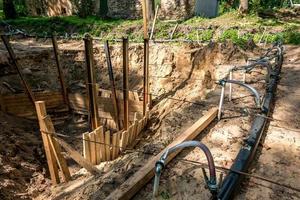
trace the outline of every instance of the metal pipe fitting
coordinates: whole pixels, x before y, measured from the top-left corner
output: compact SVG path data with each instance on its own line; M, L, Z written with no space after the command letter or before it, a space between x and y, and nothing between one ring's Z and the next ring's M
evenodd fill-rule
M206 180L206 183L209 189L213 195L216 195L218 187L216 179L216 174L214 162L212 155L210 151L207 146L200 142L196 141L187 141L182 143L181 143L170 148L165 151L162 155L160 159L156 163L155 172L155 176L153 190L153 195L155 198L158 194L159 183L161 174L168 156L179 149L190 147L199 147L204 153L207 159L208 163L210 178ZM206 174L203 175L206 176Z
M244 87L250 91L254 96L255 98L255 102L257 107L261 107L261 102L260 95L256 89L251 86L240 81L232 80L227 80L223 79L216 83L222 86L222 88L220 98L218 112L218 120L220 120L221 119L223 103L224 103L225 89L226 83L236 84Z

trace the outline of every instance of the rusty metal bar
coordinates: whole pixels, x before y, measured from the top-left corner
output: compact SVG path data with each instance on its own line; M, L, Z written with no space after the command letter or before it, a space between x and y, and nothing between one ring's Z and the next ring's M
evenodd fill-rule
M29 98L33 105L34 107L35 105L35 98L33 93L30 87L27 83L22 72L18 62L16 58L16 56L12 48L8 38L6 35L1 35L1 39L2 39L8 52L12 62L16 69L21 79L22 83Z
M57 38L56 34L53 34L52 37L52 41L54 53L57 67L59 76L59 79L62 91L62 94L64 101L67 105L69 108L69 103L68 98L67 89L65 85L64 76L61 65L60 61L58 45L57 44Z
M115 122L118 130L120 130L119 110L118 106L116 90L115 85L113 70L112 65L110 52L109 45L109 44L107 40L104 45L104 48L106 56L107 65L109 73L109 77L111 86L112 95L113 103L115 114Z
M124 110L124 120L123 127L126 131L128 129L129 125L129 100L128 102L129 94L129 86L128 81L129 63L129 59L128 46L129 46L127 38L123 38L123 92Z
M143 99L143 115L145 116L149 99L149 41L148 39L144 39L144 77L143 94L144 98Z
M90 127L91 131L96 129L99 125L99 119L97 101L97 89L95 75L95 70L93 62L94 61L93 54L93 40L91 36L87 34L84 39L85 47L85 53L87 72L87 87L89 103L89 105Z

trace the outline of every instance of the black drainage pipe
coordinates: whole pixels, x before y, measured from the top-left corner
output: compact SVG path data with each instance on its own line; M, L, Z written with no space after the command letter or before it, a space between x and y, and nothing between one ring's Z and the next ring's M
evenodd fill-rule
M256 117L253 122L250 130L249 135L244 144L240 150L232 166L231 165L231 170L225 178L221 187L219 190L217 197L220 200L225 200L232 199L234 194L240 183L242 179L243 175L233 172L238 171L246 172L255 154L260 140L264 131L267 120L274 98L277 86L277 83L279 79L279 75L281 71L282 61L282 55L279 55L278 61L276 67L271 74L269 83L267 85L265 97L262 107L261 114Z

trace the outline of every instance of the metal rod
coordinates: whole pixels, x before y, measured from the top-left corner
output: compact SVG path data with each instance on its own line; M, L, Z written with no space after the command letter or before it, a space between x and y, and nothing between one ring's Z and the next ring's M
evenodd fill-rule
M119 110L118 105L116 90L115 86L114 75L112 65L110 52L109 45L108 41L106 41L104 45L104 49L105 51L107 64L109 75L110 82L111 86L112 95L113 103L115 114L115 119L116 125L118 130L120 130Z
M33 93L30 87L25 79L23 74L21 70L21 68L16 58L16 56L12 48L8 38L6 35L1 35L1 39L2 39L8 52L12 62L16 69L21 79L23 85L28 96L30 100L33 105L34 107L35 105L35 98Z
M124 109L124 120L123 127L126 131L128 129L129 125L129 100L128 102L129 96L129 86L128 81L129 63L129 59L128 46L129 46L127 38L123 38L123 91Z
M154 20L152 26L150 37L150 40L152 40L154 33L154 32L156 21L158 15L159 5L157 5L155 13Z
M90 127L91 131L96 129L99 125L99 119L97 101L98 92L97 91L96 86L95 71L93 61L94 61L93 54L93 40L91 36L87 34L84 39L85 47L85 55L87 71L87 88L89 104L89 105Z
M229 83L229 101L232 101L232 83ZM232 80L233 78L233 72L234 71L230 70L229 75L229 79Z
M244 87L247 89L254 95L257 108L258 106L259 108L261 104L260 95L256 89L249 85L241 82L240 81L230 80L221 80L224 81L225 84L228 83L236 84Z
M144 96L143 101L143 115L145 116L148 104L149 98L149 41L148 39L144 39L144 77L143 96Z
M57 43L57 38L55 32L52 36L52 41L54 53L57 67L58 71L60 84L61 85L62 95L65 103L69 108L69 104L67 90L65 85L64 76L61 65L60 60L59 54L58 51L59 51Z
M218 112L218 120L220 121L221 120L222 108L224 100L225 90L225 85L226 84L222 85L221 95L220 98Z

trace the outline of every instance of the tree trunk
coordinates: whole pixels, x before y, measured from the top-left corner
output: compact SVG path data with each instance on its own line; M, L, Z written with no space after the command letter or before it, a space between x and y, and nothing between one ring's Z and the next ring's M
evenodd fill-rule
M248 0L240 0L240 5L239 9L240 13L245 14L249 13L248 12L249 4L248 5Z
M17 16L16 10L14 5L13 0L3 0L3 9L5 16L6 19L15 19Z
M106 18L108 13L108 1L106 0L100 0L100 16L104 18Z

